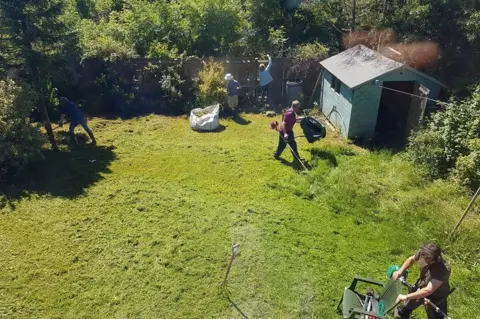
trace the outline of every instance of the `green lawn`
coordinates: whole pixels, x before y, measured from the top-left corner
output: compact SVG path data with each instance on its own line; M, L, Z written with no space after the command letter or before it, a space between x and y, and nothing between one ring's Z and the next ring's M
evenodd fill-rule
M369 152L344 144L335 135L311 145L299 137L301 154L313 168L309 174L298 173L288 165L292 158L288 151L283 154L284 162L271 158L277 142L277 135L268 128L269 118L258 115L243 115L243 121L222 120L223 130L217 133L199 133L191 131L187 119L151 116L130 120L91 120L99 147L82 146L47 155L48 162L32 168L37 172L16 179L15 184L2 187L0 218L0 317L13 318L242 318L218 291L227 267L232 243L241 243L240 254L233 264L229 285L233 300L249 318L338 318L335 309L344 288L356 274L383 281L388 265L400 263L424 242L433 240L443 245L452 268L452 282L458 288L450 299L452 318L478 318L480 241L478 209L465 222L454 242L446 238L469 201L469 196L448 182L430 182L421 178L413 167L396 155ZM425 318L419 310L416 318Z

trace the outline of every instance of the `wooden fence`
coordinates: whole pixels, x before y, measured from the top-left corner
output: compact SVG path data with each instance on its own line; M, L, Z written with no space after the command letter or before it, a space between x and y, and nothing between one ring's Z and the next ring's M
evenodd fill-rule
M249 101L256 103L263 99L260 95L258 80L259 66L261 63L268 64L268 61L252 57L225 57L221 58L213 58L213 61L222 63L225 69L225 73L231 73L242 87L242 93L249 97ZM273 59L272 66L270 71L273 78L272 89L272 97L275 103L285 106L287 101L286 86L287 72L292 63L290 58L280 58L278 59ZM129 80L134 78L140 72L149 64L158 65L171 65L179 63L179 60L139 59L127 59L118 61L114 65L115 70L123 77ZM93 83L100 74L102 69L103 61L93 60L89 60L83 62L82 77L84 83ZM210 59L193 59L182 62L184 76L195 78L203 67L203 62L208 62ZM313 83L304 83L306 96L307 98L316 80L316 76L309 81ZM84 84L82 91L87 94L89 90L89 84Z

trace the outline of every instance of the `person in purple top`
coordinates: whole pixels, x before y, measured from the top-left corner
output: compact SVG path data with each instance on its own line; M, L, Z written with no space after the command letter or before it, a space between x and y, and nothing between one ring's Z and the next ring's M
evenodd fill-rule
M238 92L240 88L240 84L236 81L232 75L233 74L227 73L224 80L228 81L227 88L228 100L228 104L229 108L233 111L238 107Z
M61 97L59 100L61 114L60 125L62 127L65 120L65 115L69 116L70 122L70 126L69 131L70 137L70 141L78 144L74 131L77 125L81 125L88 134L92 140L92 145L96 145L96 140L91 130L88 126L86 117L83 113L75 103L71 102L65 97Z
M278 160L280 156L286 147L288 142L290 146L294 157L294 161L298 161L300 157L298 152L293 130L295 124L303 119L303 117L297 117L296 113L300 110L300 102L296 100L292 102L291 108L284 113L282 123L279 129L279 143L276 151L274 154L274 158Z

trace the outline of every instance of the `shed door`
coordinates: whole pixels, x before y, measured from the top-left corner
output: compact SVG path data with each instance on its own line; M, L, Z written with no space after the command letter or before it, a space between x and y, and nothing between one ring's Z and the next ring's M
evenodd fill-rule
M416 83L412 99L411 102L406 129L407 131L405 132L407 136L410 134L411 130L415 130L419 125L423 119L425 112L426 108L427 100L430 90L422 84Z

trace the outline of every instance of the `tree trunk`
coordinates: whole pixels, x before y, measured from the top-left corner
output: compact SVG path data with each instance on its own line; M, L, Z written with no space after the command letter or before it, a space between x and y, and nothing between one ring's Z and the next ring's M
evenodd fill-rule
M26 20L24 15L21 20L21 24L23 36L23 40L25 61L27 68L31 70L32 80L34 85L37 89L39 96L38 105L42 114L44 124L47 134L49 140L53 150L58 151L58 148L56 143L51 125L47 108L45 101L45 91L42 86L40 74L36 64L38 62L33 60L32 55L33 50L31 41L28 36L28 28Z
M39 97L39 107L41 111L44 125L47 133L48 138L53 150L58 151L58 147L55 140L48 112L45 101L45 98L43 94Z
M352 20L351 31L355 31L356 27L356 14L357 6L356 8L357 2L356 0L352 0Z

